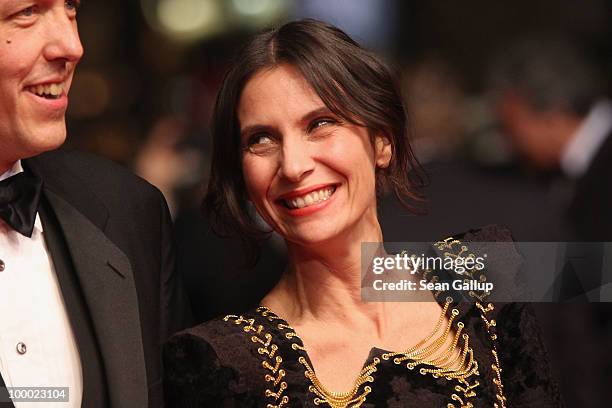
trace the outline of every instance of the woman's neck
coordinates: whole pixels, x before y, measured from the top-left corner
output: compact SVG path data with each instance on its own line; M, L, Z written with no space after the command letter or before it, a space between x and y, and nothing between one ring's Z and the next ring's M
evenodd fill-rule
M382 242L382 232L377 221L362 226L356 231L352 231L345 236L311 246L306 246L288 243L289 266L278 285L262 300L262 304L271 308L295 325L314 320L327 322L367 317L374 319L383 313L384 304L378 303L366 303L361 300L362 273L361 242Z

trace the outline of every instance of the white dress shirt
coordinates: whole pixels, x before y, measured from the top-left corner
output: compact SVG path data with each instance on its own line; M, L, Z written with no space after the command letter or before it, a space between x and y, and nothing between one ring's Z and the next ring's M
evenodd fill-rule
M601 100L595 104L574 135L562 154L560 165L564 173L572 179L577 179L585 174L596 154L612 129L612 102L608 100Z
M69 403L21 402L15 404L16 408L41 408L46 405L56 408L76 408L81 406L82 396L82 369L78 350L53 264L45 244L44 233L38 213L32 237L28 238L15 231L0 219L0 371L7 387L69 387ZM0 176L0 181L22 171L21 161L17 161L12 169Z

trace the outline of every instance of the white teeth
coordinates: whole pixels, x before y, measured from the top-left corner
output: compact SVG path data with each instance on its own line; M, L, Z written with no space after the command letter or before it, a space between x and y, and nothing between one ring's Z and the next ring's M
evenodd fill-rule
M64 83L54 83L52 84L38 85L29 87L28 90L33 93L39 96L47 96L58 97L63 93L64 89Z
M50 93L55 96L57 96L61 94L62 89L60 85L56 84L51 84L50 89Z
M311 192L301 197L290 199L285 200L286 205L290 208L295 209L301 208L312 205L317 204L328 199L335 192L335 187L328 187L317 191Z

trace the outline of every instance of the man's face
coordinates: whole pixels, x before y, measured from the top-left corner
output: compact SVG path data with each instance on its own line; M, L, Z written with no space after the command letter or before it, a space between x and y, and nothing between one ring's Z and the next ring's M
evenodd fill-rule
M522 96L510 92L498 101L497 110L504 132L507 136L519 155L525 158L533 165L542 170L552 169L558 166L561 155L565 145L565 139L563 135L566 134L565 115L554 109L542 111L535 110Z
M64 142L66 134L65 117L68 101L67 95L71 84L75 68L83 53L83 49L77 32L76 11L78 0L0 0L0 170L18 159L27 158L58 147Z

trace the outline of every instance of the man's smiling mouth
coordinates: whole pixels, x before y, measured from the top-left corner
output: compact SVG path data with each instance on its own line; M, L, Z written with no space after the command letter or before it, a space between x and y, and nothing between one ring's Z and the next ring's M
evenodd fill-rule
M59 99L64 92L65 83L54 83L38 85L29 86L25 88L28 92L35 94L37 96L48 99Z

